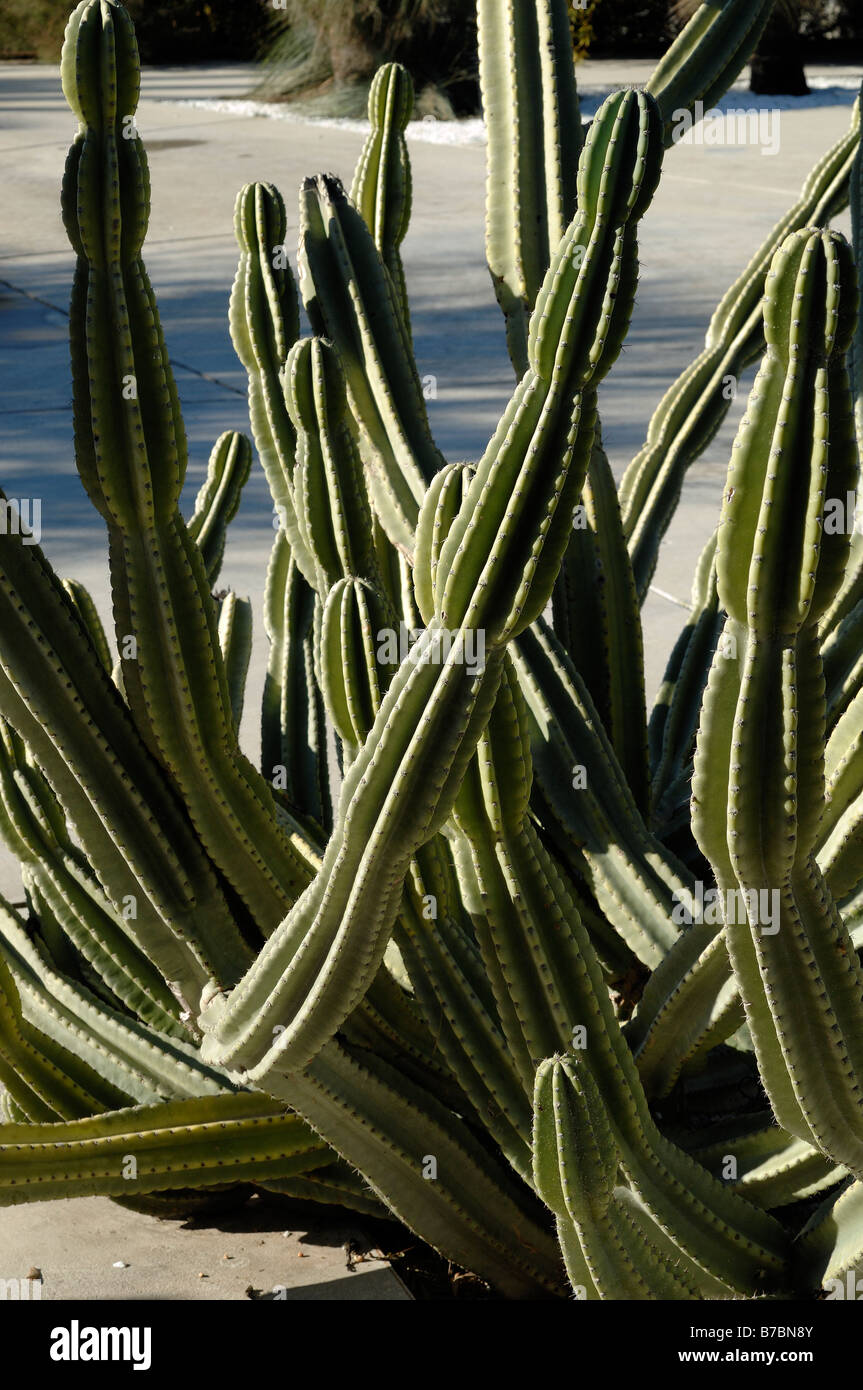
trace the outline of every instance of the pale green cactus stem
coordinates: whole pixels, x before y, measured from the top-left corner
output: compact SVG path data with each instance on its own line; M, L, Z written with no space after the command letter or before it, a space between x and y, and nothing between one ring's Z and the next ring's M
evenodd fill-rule
M399 248L406 234L410 219L412 195L412 175L405 134L414 106L413 84L405 68L396 62L379 68L371 85L368 110L371 130L364 144L356 170L350 198L365 220L395 287L400 309L406 326L410 329L410 315L403 267Z
M248 479L252 462L251 446L246 436L234 431L228 431L221 435L214 445L208 463L206 476L197 496L193 514L188 523L188 531L191 538L196 541L201 551L209 583L214 588L221 569L225 549L227 528L239 508L243 489Z
M673 141L675 118L681 110L690 110L699 99L707 110L728 90L754 51L772 11L774 0L707 0L698 9L662 58L647 83L647 90L657 99L665 124L667 144Z
M437 1096L367 1050L355 1052L335 1042L329 1043L305 1073L273 1078L272 1089L282 1096L350 1163L360 1169L391 1211L447 1257L485 1277L508 1298L536 1297L543 1291L562 1292L559 1254L532 1195L476 1138L467 1124L439 1101Z
M318 603L316 611L317 675L334 727L343 741L343 758L350 760L368 735L399 657L381 658L381 643L388 633L396 636L397 617L384 592L362 467L350 426L344 376L333 346L320 338L300 340L289 355L284 376L286 398L298 441L294 486L297 522L306 550L314 565Z
M224 666L235 730L239 731L243 711L246 683L252 651L252 608L249 599L238 598L233 592L229 592L219 601L218 638Z
M271 791L238 748L203 560L176 508L186 466L186 448L175 388L154 300L140 256L149 210L146 158L133 125L140 81L134 33L126 11L111 0L83 0L69 22L62 63L64 92L81 125L67 162L63 200L64 220L77 257L71 312L76 451L82 481L107 524L111 551L115 624L123 665L123 689L138 724L177 785L207 851L265 931L274 926L310 875L292 840L279 829ZM134 655L123 646L133 636Z
M594 1072L590 1051L545 1060L536 1072L534 1162L537 1189L556 1215L571 1282L586 1297L641 1299L690 1299L727 1297L730 1290L750 1296L770 1289L781 1277L787 1239L776 1221L729 1192L678 1150L674 1159L677 1171L664 1167L675 1147L649 1128L633 1143L631 1130L615 1100ZM724 1223L725 1215L734 1211L741 1225L736 1231ZM694 1173L704 1174L697 1181L698 1199L686 1184ZM698 1200L707 1198L698 1215Z
M709 324L703 353L685 369L663 398L651 419L645 444L628 467L620 484L620 504L639 595L644 602L656 566L659 546L677 506L685 472L714 437L730 407L740 374L764 351L762 284L774 253L788 234L808 225L824 225L847 205L850 171L860 139L860 100L855 105L850 129L813 167L796 204L780 219L744 271L724 295Z
M582 496L583 514L578 516L552 596L554 631L585 683L606 730L639 809L646 815L649 802L643 644L638 597L622 523L617 491L605 451L597 433Z
M479 465L442 548L436 574L435 609L444 624L485 628L488 643L505 641L529 625L544 607L539 598L551 589L567 545L594 438L596 388L618 354L631 314L637 271L636 227L654 192L660 165L655 106L643 94L630 91L609 96L594 122L578 167L579 211L561 242L537 299L528 340L529 369L520 382ZM534 490L519 486L526 448L534 472L546 451L564 460L540 551L533 533L517 525ZM491 555L510 566L510 584L497 592L484 579Z
M851 397L844 358L852 335L858 295L850 249L838 234L804 230L789 237L776 254L766 283L765 322L768 349L738 435L728 477L717 551L718 599L728 615L724 638L734 646L716 652L704 702L693 784L693 826L723 894L744 892L746 914L736 911L740 897L726 898L725 938L746 1011L762 1078L780 1126L856 1172L863 1167L861 974L850 939L815 861L814 850L824 797L824 694L817 625L840 584L848 553L848 536L823 530L825 500L853 489L857 466ZM777 894L782 910L772 930L763 919L762 894Z
M407 326L400 311L398 293L368 226L336 179L323 175L307 180L301 193L299 262L301 293L314 331L335 343L345 375L350 406L360 431L360 444L372 502L390 541L408 557L413 556L413 537L426 486L445 463L433 440Z
M315 569L308 577L323 600L336 581L347 576L376 580L378 575L373 542L371 516L359 458L349 422L344 374L333 346L318 337L298 341L289 354L284 371L285 401L298 438L293 485L297 523L305 555L309 556Z
M582 140L567 0L478 0L477 13L483 107L489 131L486 226L486 255L497 297L506 318L509 352L519 378L528 368L527 337L529 320L550 261L577 209L576 173Z
M370 732L381 705L384 693L397 666L380 660L381 634L393 630L395 618L387 600L369 584L359 579L343 578L330 589L323 609L318 661L321 685L334 726L347 748L355 751L361 746Z

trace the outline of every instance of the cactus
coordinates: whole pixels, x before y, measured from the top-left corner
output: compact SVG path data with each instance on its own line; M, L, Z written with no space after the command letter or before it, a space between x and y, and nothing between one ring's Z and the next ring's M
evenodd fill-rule
M863 1264L863 974L862 569L859 538L828 524L829 508L858 485L861 387L855 264L860 259L860 112L716 309L702 354L668 391L619 487L603 448L597 396L625 341L638 281L637 231L673 145L674 113L714 100L740 71L772 6L707 0L641 91L614 92L583 129L563 3L478 3L482 80L489 130L487 254L518 381L481 459L449 464L436 446L416 367L402 247L411 212L409 74L390 64L372 82L369 132L350 188L324 174L303 183L296 279L287 254L285 200L272 183L249 184L236 199L239 265L228 305L232 342L247 374L251 437L272 497L276 528L263 617L269 645L259 772L239 747L253 616L248 600L216 586L254 451L240 432L220 436L189 520L178 510L187 452L170 365L142 256L150 196L146 158L134 121L139 71L132 25L119 0L82 0L69 21L61 72L79 126L63 180L63 215L76 256L71 331L77 469L109 533L114 632L80 583L59 578L21 527L0 536L0 835L22 864L23 904L0 903L0 1205L95 1193L163 1212L179 1188L197 1200L253 1186L398 1219L504 1296L699 1300L815 1291ZM645 707L640 606L686 476L727 411L723 379L761 362L732 458L721 518L696 570L692 606L652 711ZM826 225L851 201L854 247ZM779 901L765 933L760 895ZM312 333L300 337L300 295Z

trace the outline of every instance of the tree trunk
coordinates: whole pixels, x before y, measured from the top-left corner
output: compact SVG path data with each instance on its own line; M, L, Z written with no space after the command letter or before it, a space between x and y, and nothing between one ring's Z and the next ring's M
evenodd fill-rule
M809 91L803 64L801 44L796 17L778 9L770 19L752 60L750 89L753 93L767 95L806 95Z

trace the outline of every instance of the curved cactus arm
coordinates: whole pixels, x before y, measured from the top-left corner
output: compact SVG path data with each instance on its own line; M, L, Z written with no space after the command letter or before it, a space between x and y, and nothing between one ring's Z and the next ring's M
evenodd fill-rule
M703 1208L700 1222L695 1221L689 1202L678 1200L682 1180L662 1160L674 1147L657 1135L655 1147L647 1140L641 1149L632 1147L615 1109L594 1074L589 1055L573 1054L546 1059L537 1070L535 1098L534 1163L537 1189L562 1223L570 1222L599 1297L699 1299L728 1295L728 1289L751 1296L781 1277L785 1240L776 1222L739 1198L733 1197L711 1178L698 1184L714 1201ZM737 1230L725 1225L725 1214L733 1210L738 1221ZM678 1151L678 1162L691 1163ZM619 1172L630 1186L619 1183Z
M707 1144L700 1143L693 1151L698 1160L719 1178L729 1171L729 1160L733 1160L736 1177L728 1180L732 1188L765 1211L809 1199L848 1179L848 1170L838 1166L812 1145L790 1136L771 1122L740 1136L728 1136Z
M196 499L193 514L187 524L188 534L200 547L209 585L214 589L220 572L225 550L227 528L239 509L243 489L250 474L252 459L251 445L244 434L233 431L222 433L213 446L208 462L207 473Z
M863 846L860 841L863 824L863 755L860 744L863 731L863 685L854 690L855 681L849 681L844 694L847 702L830 730L825 751L825 807L815 842L818 861L836 898L843 899L859 884L863 863ZM834 706L834 715L841 703L837 697ZM859 659L855 676L860 680Z
M567 3L556 0L479 0L477 11L482 102L488 131L486 254L496 293L506 318L509 352L519 378L527 369L527 325L549 263L576 209L576 170L583 141Z
M855 528L851 538L851 553L842 586L824 616L821 626L825 639L838 636L837 629L863 599L863 535L860 530L860 499L861 477L857 476L857 514ZM849 177L849 197L854 255L858 270L863 262L863 139L858 139ZM848 362L854 405L855 428L859 455L863 460L863 315L858 315L857 325L849 351ZM859 115L863 102L863 86L855 106L855 114ZM856 655L860 648L858 643L853 649Z
M610 1112L632 1189L666 1233L681 1233L680 1242L706 1272L737 1287L753 1288L765 1267L777 1271L781 1264L782 1239L777 1227L727 1192L701 1168L660 1135L652 1119L635 1066L620 1029L592 947L563 881L527 819L517 832L510 819L518 817L518 800L511 787L513 777L522 778L519 761L505 754L502 738L493 739L494 721L485 740L490 753L501 761L485 769L485 815L494 835L486 849L478 841L479 812L465 813L465 788L457 806L475 849L477 871L491 928L486 940L480 922L474 922L491 981L500 976L514 1005L516 1032L510 1033L512 1013L498 1000L501 1022L514 1058L526 1054L536 1067L540 1048L580 1046ZM503 911L495 919L493 898L485 882L495 861L504 869ZM505 770L508 795L503 796Z
M336 178L324 175L307 180L301 193L299 263L301 292L314 332L331 339L337 349L346 377L350 406L360 431L360 443L373 505L391 542L408 557L413 557L413 535L427 485L445 462L433 441L408 330L400 311L398 293L366 223Z
M733 400L737 380L747 365L757 360L764 349L762 298L764 277L776 250L787 235L807 225L823 225L847 206L850 172L860 137L860 101L855 104L850 130L813 166L796 205L778 222L744 271L722 298L709 324L704 350L667 391L651 419L645 444L627 468L620 486L621 509L639 595L644 602L656 566L659 546L676 509L686 471L715 436Z
M647 89L657 100L665 123L666 143L671 144L675 137L675 123L682 110L692 112L697 102L702 102L702 111L710 108L731 86L754 51L771 14L774 0L707 0L698 9L667 51L648 80Z
M211 868L157 764L145 748L78 615L38 548L9 532L0 543L0 614L7 639L0 654L0 713L20 735L47 776L75 830L102 887L119 913L132 903L138 916L129 919L129 932L189 1009L211 975L226 981L236 978L249 954L227 910Z
M262 768L265 776L279 788L300 817L310 817L324 832L332 828L332 797L328 762L326 706L315 676L314 637L315 593L294 560L286 534L281 530L274 544L267 573L264 619L270 645L262 708Z
M271 1098L244 1092L126 1108L90 1118L51 1123L0 1126L0 1206L86 1195L126 1197L181 1187L201 1187L292 1176L314 1170L327 1160L329 1151L305 1123Z
M688 874L647 831L606 734L579 677L547 626L540 620L515 643L514 659L528 707L535 774L532 801L556 848L575 875L584 875L605 917L638 960L654 968L677 939L677 929L672 920L675 900L685 898L692 882Z
M444 823L493 705L504 644L528 625L548 601L593 439L592 387L614 359L630 309L636 221L649 202L659 171L658 126L651 101L635 92L610 98L597 118L579 170L585 204L548 273L531 349L535 365L518 387L502 426L470 484L443 547L436 573L435 612L423 614L429 625L391 682L368 738L343 784L337 825L316 878L230 998L214 997L203 1013L204 1053L261 1080L277 1067L297 1069L308 1063L362 996L382 959L411 857ZM484 631L484 664L469 659L470 637ZM529 528L516 526L522 514L530 518ZM274 1024L285 1029L273 1042Z
M717 556L719 599L728 615L726 633L736 646L717 651L705 698L693 786L694 828L700 846L713 865L725 905L725 937L747 1014L761 1075L778 1121L785 1129L856 1171L863 1163L863 1105L859 1091L863 1053L862 977L850 940L815 862L814 851L824 795L823 753L824 697L817 624L840 584L848 550L847 537L823 526L825 502L853 488L857 461L845 354L853 328L857 297L851 250L838 234L808 230L788 237L774 257L765 295L766 356L739 432L729 472ZM789 1024L803 1015L808 1020L805 1034Z
M471 674L465 665L463 644L457 640L442 661L437 629L429 629L395 675L367 741L343 782L336 824L318 876L260 954L242 983L227 999L216 997L202 1013L204 1055L232 1067L245 1066L261 1081L277 1068L297 1068L309 1061L364 994L382 958L411 856L445 819L495 693L500 664L492 658L485 672Z
M729 1297L729 1285L707 1274L664 1232L633 1192L617 1181L621 1154L588 1068L578 1068L574 1059L563 1058L544 1061L537 1072L534 1108L534 1171L538 1191L557 1216L558 1235L567 1260L568 1273L577 1297L642 1301L660 1299L695 1301L705 1297Z
M108 527L115 619L126 696L139 728L170 773L210 856L264 930L275 924L308 880L307 866L278 824L271 790L239 750L217 638L215 614L202 557L177 509L186 463L185 441L175 388L154 297L140 256L149 210L146 158L136 132L127 139L138 96L139 68L131 19L114 0L82 0L64 46L62 69L65 95L81 123L64 176L63 209L65 224L77 256L71 315L76 456L83 483Z
M228 592L220 602L217 633L228 687L230 706L235 728L239 730L242 717L246 684L252 649L252 608L249 599L239 598L234 592Z
M370 1052L354 1051L330 1042L305 1073L272 1078L271 1084L353 1167L358 1168L374 1191L397 1217L448 1258L478 1273L508 1298L536 1297L543 1291L561 1292L559 1259L553 1238L545 1227L528 1190L474 1138L468 1126L429 1092Z
M552 597L554 631L582 677L604 725L638 807L646 815L649 798L643 644L639 602L622 525L617 491L607 458L597 433L583 490L582 501Z
M365 220L395 288L399 306L406 327L410 330L410 314L400 247L408 228L411 213L412 183L410 159L404 134L413 111L414 91L408 71L399 63L389 63L379 69L371 85L368 108L371 129L360 156L351 191L351 200Z

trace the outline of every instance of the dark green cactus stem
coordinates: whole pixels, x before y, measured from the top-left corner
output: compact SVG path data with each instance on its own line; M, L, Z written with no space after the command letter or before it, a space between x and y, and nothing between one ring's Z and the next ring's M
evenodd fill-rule
M622 524L616 487L598 432L583 489L582 503L551 599L555 632L579 672L600 715L639 809L646 815L649 803L643 649L639 604Z
M720 1178L730 1156L734 1158L737 1176L731 1185L748 1200L767 1211L811 1198L847 1180L848 1171L837 1166L815 1147L790 1136L774 1123L771 1118L768 1123L763 1123L738 1137L728 1133L713 1143L700 1142L695 1152L699 1160Z
M298 818L310 817L324 832L332 826L332 803L327 752L326 712L324 700L316 681L313 631L316 595L295 562L285 532L281 530L273 548L267 573L264 618L270 645L262 708L262 767L264 774L284 795Z
M144 746L75 607L38 549L10 531L0 543L0 616L7 639L0 654L0 712L24 741L50 781L102 887L118 914L131 905L136 915L127 917L129 935L157 966L187 1010L192 1010L207 979L235 980L249 954L229 914L209 864L162 771Z
M410 317L404 273L399 249L407 231L411 215L412 182L410 161L404 134L413 111L414 91L410 76L400 64L392 63L380 67L371 85L368 110L371 129L365 142L355 174L351 195L352 201L364 218L394 284L405 325L410 329Z
M153 296L140 255L149 212L147 162L133 124L140 80L134 33L126 11L112 0L83 0L70 21L61 61L65 94L81 125L67 162L63 196L64 220L77 257L71 312L76 454L82 480L109 529L116 632L123 659L123 688L138 725L175 782L209 854L264 929L274 926L308 878L308 870L289 838L279 830L271 790L239 751L203 560L176 508L186 466L185 442L175 388ZM124 645L134 638L133 655Z
M88 591L79 581L64 579L61 584L72 602L89 636L96 653L105 670L110 674L112 670L112 658L106 634L95 603Z
M194 511L188 523L188 531L191 538L196 541L201 551L210 587L214 589L220 572L225 550L227 527L236 515L251 468L252 452L248 439L240 433L230 431L221 435L215 444L209 458L206 477L196 499Z
M595 709L578 675L548 627L540 620L517 641L515 655L516 667L527 704L535 775L531 802L560 856L576 877L586 879L603 913L637 960L656 967L677 936L671 918L675 894L685 893L692 879L650 833L639 812Z
M41 933L52 950L64 952L74 970L76 961L88 963L117 1007L128 1007L142 1019L166 1033L184 1032L178 1023L180 1007L158 970L130 937L124 920L100 889L86 861L73 844L61 809L43 774L26 755L25 747L7 724L0 731L0 834L22 865L22 877Z
M506 318L509 352L519 378L528 368L527 334L529 320L548 266L577 208L576 171L583 139L566 0L478 0L477 14L483 107L489 131L486 229L486 254L496 294Z
M673 832L683 822L688 823L689 786L701 701L709 667L725 620L719 609L715 561L717 537L714 532L699 559L693 584L690 615L673 649L651 715L648 731L651 758L653 815L661 834Z
M837 591L848 555L848 536L823 527L825 501L853 490L857 467L851 396L845 362L858 304L851 250L838 234L803 230L789 237L775 255L765 289L767 352L739 432L729 472L717 551L718 599L729 616L705 695L693 785L693 826L700 846L711 862L726 903L724 933L764 1082L779 1125L857 1172L863 1165L863 1028L860 1011L863 978L850 940L813 857L824 796L823 730L826 711L817 624ZM781 908L778 921L767 927L761 894L776 894ZM739 911L741 889L747 911Z
M284 401L282 375L289 351L299 335L299 305L296 285L287 260L285 207L279 191L270 184L256 183L241 188L235 205L234 228L241 255L230 298L229 322L235 350L249 377L249 410L252 432L279 520L287 534L298 565L309 578L311 565L297 530L292 488L297 438Z

